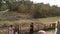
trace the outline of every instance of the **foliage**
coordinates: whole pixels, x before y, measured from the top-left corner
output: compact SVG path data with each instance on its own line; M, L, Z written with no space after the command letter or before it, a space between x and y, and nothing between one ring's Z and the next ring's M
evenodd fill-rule
M0 9L1 11L2 1L2 0L0 0Z
M9 8L8 9L12 10L10 11L15 11L20 13L29 14L33 16L33 18L39 18L52 16L60 16L60 7L55 6L57 5L50 6L49 4L39 3L36 4L30 1L26 1L22 0L23 1L20 1L16 2L18 1L14 2L10 2L8 5ZM0 3L1 3L1 2L0 1Z

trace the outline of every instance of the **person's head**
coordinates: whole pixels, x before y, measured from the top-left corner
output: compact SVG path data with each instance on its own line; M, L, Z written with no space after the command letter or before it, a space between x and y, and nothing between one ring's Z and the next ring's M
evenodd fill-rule
M57 20L57 24L60 24L59 20L58 22Z
M9 27L13 27L13 25L9 25Z
M47 32L42 30L38 31L38 34L47 34Z
M33 22L31 22L31 25L33 25Z

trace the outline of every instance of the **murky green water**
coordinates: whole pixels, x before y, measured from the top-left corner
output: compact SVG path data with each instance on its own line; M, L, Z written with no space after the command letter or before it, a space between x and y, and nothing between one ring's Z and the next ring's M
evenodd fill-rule
M48 34L55 34L55 30L50 30L46 31L47 33ZM36 32L34 32L34 34L39 34Z
M55 30L50 30L46 32L48 33L46 34L55 34Z

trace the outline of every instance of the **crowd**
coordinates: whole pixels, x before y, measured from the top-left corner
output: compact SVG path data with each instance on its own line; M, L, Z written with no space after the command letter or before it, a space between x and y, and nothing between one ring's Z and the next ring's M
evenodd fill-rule
M19 25L15 26L11 25L9 27L9 33L7 34L20 34L20 32ZM34 30L34 23L31 23L30 25L30 29L29 34L33 34ZM40 30L39 29L38 34L47 34L46 31L42 30Z

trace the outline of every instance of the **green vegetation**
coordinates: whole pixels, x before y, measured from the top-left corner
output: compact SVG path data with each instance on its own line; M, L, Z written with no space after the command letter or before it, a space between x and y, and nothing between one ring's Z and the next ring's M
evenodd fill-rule
M12 2L14 1L9 2L9 1L5 4L9 5L6 7L11 10L10 11L18 12L19 13L28 14L32 15L33 18L43 18L55 16L60 16L60 7L58 7L55 5L51 6L48 4L38 3L36 4L30 1L26 1L22 0L23 1L20 1L16 2L18 1Z
M2 1L2 0L0 0L0 9L1 11Z
M0 24L8 24L6 25L17 23L17 24L24 23L36 22L43 23L43 24L47 24L51 22L53 23L57 23L55 22L60 19L60 17L47 17L49 18L45 18L35 19L22 19L14 21L0 21Z

